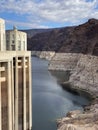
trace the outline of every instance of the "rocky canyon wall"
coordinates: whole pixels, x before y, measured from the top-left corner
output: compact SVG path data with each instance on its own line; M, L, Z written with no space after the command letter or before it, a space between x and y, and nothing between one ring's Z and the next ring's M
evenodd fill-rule
M31 54L32 56L36 56L43 59L51 60L52 58L55 54L55 52L53 51L32 51Z
M76 86L81 88L86 89L90 91L95 93L96 92L97 94L98 90L98 58L97 56L87 55L75 53L56 53L55 55L50 62L49 69L50 70L61 70L65 71L69 70L71 75L70 74L69 81L72 85L72 86Z
M83 112L79 111L74 111L70 112L66 115L67 116L62 118L57 121L58 130L98 130L98 95L97 97L98 91L98 57L96 56L79 54L71 53L56 53L54 57L52 59L49 66L49 70L57 70L70 71L70 75L69 80L67 83L69 83L72 89L79 90L83 90L91 94L94 99L91 103L90 105L85 107ZM66 82L62 84L66 84ZM66 88L66 85L65 86Z

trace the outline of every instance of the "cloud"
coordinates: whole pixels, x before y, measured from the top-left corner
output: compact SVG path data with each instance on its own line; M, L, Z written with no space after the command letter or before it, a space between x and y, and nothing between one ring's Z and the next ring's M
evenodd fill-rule
M25 15L27 19L30 24L27 25L30 26L30 27L35 25L41 27L39 26L44 26L43 24L48 22L63 23L70 22L68 23L74 24L78 23L84 19L87 19L92 17L94 18L98 18L98 7L97 9L98 4L97 0L4 0L0 2L0 8L1 12L2 12L6 11L10 13L12 12L17 14L21 16L21 15Z
M37 23L33 23L21 22L10 20L6 20L6 24L13 25L13 26L17 26L18 28L18 26L32 28L50 28L47 26L41 25Z

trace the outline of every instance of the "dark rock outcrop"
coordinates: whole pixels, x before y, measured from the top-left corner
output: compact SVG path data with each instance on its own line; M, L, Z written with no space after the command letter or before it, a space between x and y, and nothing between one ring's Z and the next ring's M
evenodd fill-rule
M98 55L98 20L94 19L91 19L87 22L81 25L72 27L67 27L55 29L53 29L50 31L37 34L30 38L28 38L28 48L29 50L44 51L53 51L57 52L74 53L81 53L85 54Z

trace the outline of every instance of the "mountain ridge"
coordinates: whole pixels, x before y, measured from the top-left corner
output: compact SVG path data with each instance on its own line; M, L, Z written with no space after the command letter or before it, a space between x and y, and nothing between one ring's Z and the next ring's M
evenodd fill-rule
M87 22L77 26L65 27L50 29L38 29L22 30L26 32L28 37L27 40L27 46L28 50L35 51L51 51L67 53L81 53L86 54L97 55L98 57L98 20L93 18L91 20L90 18Z

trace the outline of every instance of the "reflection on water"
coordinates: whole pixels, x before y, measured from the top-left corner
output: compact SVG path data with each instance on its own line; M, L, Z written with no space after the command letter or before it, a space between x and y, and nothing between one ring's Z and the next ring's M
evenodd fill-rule
M86 99L77 95L74 95L62 89L62 88L58 83L58 78L57 78L52 75L51 74L48 70L48 61L33 57L32 59L33 73L33 92L32 90L33 96L33 130L56 130L56 122L55 122L57 118L63 117L68 111L76 109L82 109L82 105L85 105L89 102ZM61 77L62 75L60 71L60 73ZM59 74L57 74L57 77L58 77Z

